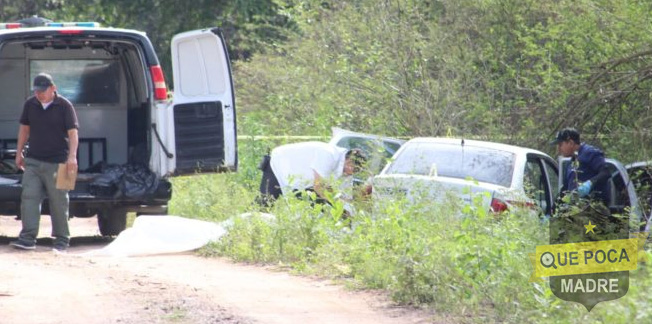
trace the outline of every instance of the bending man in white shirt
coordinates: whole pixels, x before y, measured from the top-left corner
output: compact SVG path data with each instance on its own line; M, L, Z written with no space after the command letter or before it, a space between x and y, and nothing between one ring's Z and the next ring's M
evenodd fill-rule
M263 175L260 186L263 204L268 205L282 194L297 194L303 191L314 191L317 195L317 202L326 203L326 191L330 189L328 183L346 176L350 176L359 171L366 161L364 154L359 149L349 150L322 142L302 142L279 146L271 151L269 163L262 164ZM351 177L348 182L352 181Z

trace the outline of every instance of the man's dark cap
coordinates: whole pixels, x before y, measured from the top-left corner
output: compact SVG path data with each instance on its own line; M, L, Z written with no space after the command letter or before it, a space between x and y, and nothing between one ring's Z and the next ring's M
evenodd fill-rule
M576 143L580 144L580 134L576 129L572 128L565 128L557 132L556 138L551 143L552 145L556 145L560 143L565 141L572 140Z
M33 86L32 90L35 91L39 91L39 92L47 90L50 86L54 85L53 79L52 78L49 74L45 73L40 73L34 78L33 82Z

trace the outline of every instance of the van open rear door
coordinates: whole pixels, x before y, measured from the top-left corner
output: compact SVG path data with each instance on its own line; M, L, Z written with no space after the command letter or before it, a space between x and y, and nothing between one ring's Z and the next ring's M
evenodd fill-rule
M174 84L174 91L172 112L174 141L170 141L169 151L173 156L167 171L172 174L191 174L199 172L218 172L237 169L237 155L235 109L235 99L229 58L224 40L219 30L215 28L188 32L176 35L172 40L171 46Z

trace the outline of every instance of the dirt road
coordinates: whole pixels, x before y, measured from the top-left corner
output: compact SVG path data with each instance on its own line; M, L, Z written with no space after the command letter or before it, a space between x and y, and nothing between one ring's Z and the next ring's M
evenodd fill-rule
M20 223L11 217L0 217L0 324L27 323L302 323L433 323L431 316L422 312L393 306L380 294L365 292L351 292L328 281L305 278L256 266L237 265L223 259L205 259L192 253L132 258L83 257L75 255L105 246L110 241L97 236L96 218L71 220L72 245L66 256L51 252L51 239L40 238L36 251L19 251L8 246L8 242L15 238L20 229ZM40 235L50 234L49 217L43 217Z

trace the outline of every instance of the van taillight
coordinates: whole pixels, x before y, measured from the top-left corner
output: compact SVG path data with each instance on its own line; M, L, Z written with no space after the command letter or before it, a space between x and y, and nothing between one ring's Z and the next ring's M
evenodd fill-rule
M167 100L167 89L162 69L159 65L155 65L150 67L150 71L152 76L152 80L154 85L155 100Z
M503 201L499 199L495 198L494 197L491 201L490 207L492 212L497 213L501 213L507 211L508 207L508 205Z

